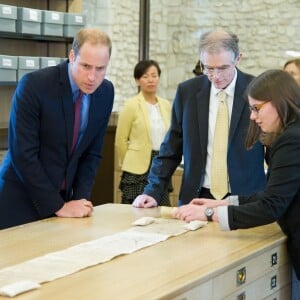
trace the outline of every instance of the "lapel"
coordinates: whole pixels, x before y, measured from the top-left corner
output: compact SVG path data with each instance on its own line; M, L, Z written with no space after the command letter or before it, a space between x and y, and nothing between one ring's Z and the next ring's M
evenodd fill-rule
M67 139L68 143L67 142L68 152L70 156L71 154L72 143L73 133L73 124L74 120L73 105L73 96L71 92L67 92L63 93L63 91L61 94L63 105L65 120L65 126Z
M142 115L146 128L149 140L151 141L151 137L150 124L149 114L147 106L146 101L143 96L141 92L137 95L137 100L139 104L140 110L141 108Z
M168 112L169 113L168 111L167 113L165 106L164 106L162 101L160 97L157 96L158 103L163 120L165 125L165 129L167 130L170 126L170 120Z
M67 140L69 142L67 143L68 151L69 155L71 155L72 140L73 134L73 124L74 120L73 107L73 95L68 76L68 66L67 61L58 66L60 67L60 95L62 103L64 115L64 122Z
M208 122L209 110L210 88L210 83L207 78L203 84L203 86L200 91L196 94L196 99L198 123L198 129L200 145L201 157L206 157L207 150L208 136Z
M244 79L243 75L238 69L237 71L237 79L234 94L233 104L231 118L229 134L228 145L230 145L232 141L235 132L238 126L240 120L243 116L242 112L244 108L247 103L244 99L244 94L247 84Z

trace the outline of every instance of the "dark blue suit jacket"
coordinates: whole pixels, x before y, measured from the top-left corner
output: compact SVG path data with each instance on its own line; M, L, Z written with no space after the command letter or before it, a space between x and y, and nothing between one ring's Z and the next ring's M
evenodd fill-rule
M173 104L171 126L161 146L159 156L153 161L149 177L149 182L144 191L145 194L152 196L159 202L163 191L167 186L169 180L184 155L184 169L179 198L179 205L188 203L194 198L198 197L199 191L203 184L206 164L208 136L208 126L210 90L211 84L207 77L203 75L191 79L179 84ZM262 145L258 143L249 152L245 149L244 145L249 123L249 113L248 104L244 97L244 93L247 86L254 77L237 70L237 78L234 96L230 127L227 158L229 178L231 189L231 193L235 195L249 195L264 188L266 180L264 170L264 149Z
M67 61L59 65L39 70L25 75L18 84L13 98L9 128L9 149L0 170L0 209L2 216L0 220L0 228L7 227L49 217L62 207L65 201L72 199L89 198L101 156L101 152L104 136L112 109L114 94L114 86L106 79L95 92L91 94L87 128L75 152L71 156L71 150L73 126L73 98L68 75L68 66ZM65 200L60 194L61 185L65 177L66 187Z

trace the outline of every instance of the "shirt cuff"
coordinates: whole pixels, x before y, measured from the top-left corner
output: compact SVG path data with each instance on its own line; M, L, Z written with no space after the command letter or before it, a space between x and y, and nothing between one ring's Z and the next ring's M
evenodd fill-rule
M218 220L220 228L223 231L230 231L230 229L228 219L228 206L218 206L217 208Z
M240 206L239 205L239 196L237 195L232 195L230 196L229 196L225 199L228 201L228 205Z

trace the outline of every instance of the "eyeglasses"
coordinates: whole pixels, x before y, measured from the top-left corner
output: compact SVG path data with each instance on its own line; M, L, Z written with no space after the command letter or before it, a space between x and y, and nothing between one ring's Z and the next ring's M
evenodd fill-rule
M250 113L255 112L253 113L258 113L263 106L269 102L271 101L269 99L268 101L264 101L258 104L255 104L251 106L252 105L249 105Z
M227 71L233 66L231 65L226 65L218 67L214 67L206 66L204 64L203 69L204 74L208 75L212 75L216 73L219 74L223 74Z

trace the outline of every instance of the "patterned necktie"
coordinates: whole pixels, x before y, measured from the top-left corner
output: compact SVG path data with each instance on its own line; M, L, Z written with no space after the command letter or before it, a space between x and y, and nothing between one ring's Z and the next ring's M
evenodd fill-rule
M79 94L74 104L74 125L73 130L72 149L72 154L77 144L77 143L79 135L81 123L81 110L82 104L83 92L79 90Z
M219 103L218 111L217 115L214 135L213 146L212 160L211 179L211 188L210 186L211 194L217 199L222 199L228 192L228 181L227 158L228 135L229 131L229 119L227 103L226 98L226 92L220 91L217 96Z

